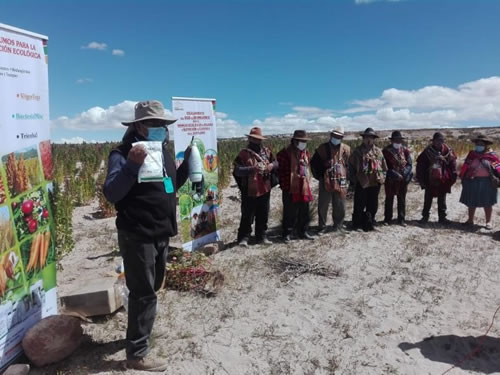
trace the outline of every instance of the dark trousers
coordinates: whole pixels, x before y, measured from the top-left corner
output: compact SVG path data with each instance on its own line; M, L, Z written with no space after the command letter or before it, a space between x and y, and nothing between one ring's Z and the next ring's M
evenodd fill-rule
M353 229L357 229L361 228L365 230L369 230L373 229L373 225L375 222L375 218L378 208L378 198L380 190L380 185L365 188L361 188L360 184L356 184L354 196L354 202L352 222Z
M334 226L335 227L341 228L343 224L345 215L345 198L343 198L339 192L330 192L326 191L324 185L324 181L320 179L319 184L318 209L318 225L320 229L325 228L327 223L327 215L330 204L332 201L332 218Z
M433 197L430 189L425 189L424 202L422 213L422 218L428 219L430 214L430 210L432 205ZM441 193L437 196L438 212L438 217L440 221L446 218L446 212L447 208L446 203L446 193Z
M241 209L241 217L237 240L239 241L244 238L248 239L250 237L252 230L252 225L255 219L255 236L257 240L262 240L265 235L268 228L268 221L270 205L270 193L267 193L259 197L250 197L245 194L242 194Z
M405 191L398 194L397 197L397 217L398 221L405 221L405 215L406 209L405 211L406 201L406 188ZM386 195L385 203L384 218L385 221L392 221L393 215L394 195Z
M283 237L291 234L294 229L299 236L303 235L308 229L310 221L309 202L293 202L291 194L289 192L283 191L282 194L283 211L282 228L282 233Z
M169 239L159 241L147 240L129 232L118 230L118 242L124 264L126 284L129 290L128 311L127 342L126 353L127 359L136 359L145 357L150 352L150 339L156 314L157 300L156 291L160 289L164 278Z

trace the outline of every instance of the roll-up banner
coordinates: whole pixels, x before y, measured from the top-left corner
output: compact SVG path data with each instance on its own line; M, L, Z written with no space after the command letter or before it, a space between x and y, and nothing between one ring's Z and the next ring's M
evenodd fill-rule
M56 266L53 223L50 203L52 188L52 158L50 142L47 37L0 23L0 236L0 369L22 353L21 341L26 331L44 317L57 313L56 278Z
M184 152L188 145L193 145L189 162L190 172L188 180L179 190L180 231L184 250L193 251L206 244L218 241L220 237L218 228L219 222L218 158L217 147L215 105L215 99L172 97L173 115L178 119L174 124L174 136L176 160L177 167L181 164L184 158Z

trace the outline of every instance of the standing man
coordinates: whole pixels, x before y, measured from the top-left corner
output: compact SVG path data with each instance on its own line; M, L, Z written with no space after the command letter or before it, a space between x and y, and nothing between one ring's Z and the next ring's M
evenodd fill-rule
M128 127L119 146L109 154L108 172L104 186L104 194L109 201L115 204L117 212L116 224L118 232L118 242L124 264L126 284L130 292L129 297L126 357L127 355L127 368L145 371L162 372L167 368L167 363L161 362L147 356L150 351L150 339L155 318L157 302L156 292L160 288L164 278L169 238L177 234L176 211L176 189L183 185L188 176L188 161L191 150L188 146L185 152L184 161L177 170L173 159L162 146L164 175L163 182L146 182L138 183L138 173L147 155L146 149L141 145L132 145L139 141L168 141L167 125L174 123L176 119L166 116L161 102L153 100L136 103L135 109L135 120L121 123Z
M397 220L399 225L406 226L405 219L405 211L407 187L413 175L412 170L412 160L410 150L402 144L405 139L399 131L394 131L390 138L391 144L385 147L383 151L388 170L385 182L385 191L386 197L385 201L384 224L388 225L392 223L394 196L397 196Z
M270 204L270 194L272 186L272 182L271 173L277 164L274 159L271 150L263 145L262 141L266 139L262 134L262 130L258 127L253 127L248 135L248 146L240 151L234 162L234 166L233 175L241 192L241 217L237 240L240 246L247 247L252 230L252 225L255 218L255 232L256 242L267 245L272 243L266 236Z
M455 153L449 146L445 144L445 139L442 133L436 132L433 136L431 145L427 146L422 153L418 156L416 169L417 179L422 189L425 189L424 201L424 205L422 213L422 218L419 222L425 225L428 221L433 198L437 196L439 223L448 225L449 221L446 217L446 194L451 193L451 186L455 183L457 178L456 163L457 158Z
M372 128L368 128L360 134L362 137L362 144L355 149L349 160L351 181L355 186L352 226L354 230L359 230L370 231L374 230L375 219L378 208L378 198L381 186L384 182L387 169L386 163L381 149L374 145L375 139L379 137Z
M308 233L308 229L310 220L309 207L309 203L313 199L310 188L310 154L306 149L307 143L310 139L304 130L296 130L293 135L289 146L283 149L277 154L277 158L279 166L279 180L282 191L283 210L282 229L282 237L285 242L291 241L291 234L294 229L299 238L310 240L314 238Z
M345 203L348 187L348 162L351 152L350 147L342 142L344 135L344 129L341 124L330 131L330 138L329 142L321 144L316 150L311 161L311 168L314 176L319 182L318 215L318 234L326 234L327 212L332 201L332 209L333 231L343 232L343 225L345 214Z

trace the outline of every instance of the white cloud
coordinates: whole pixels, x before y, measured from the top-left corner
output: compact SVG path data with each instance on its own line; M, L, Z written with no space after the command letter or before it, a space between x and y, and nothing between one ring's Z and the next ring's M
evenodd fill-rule
M76 130L98 130L125 129L121 123L123 121L131 121L134 117L134 107L137 101L131 101L127 100L115 105L111 106L107 108L103 108L98 106L91 108L72 117L66 116L62 116L52 121L54 128L62 128ZM166 109L165 112L170 115L170 111Z
M76 82L78 84L90 83L93 82L93 79L89 78L79 78L81 79L77 79Z
M107 45L106 43L101 43L93 41L94 42L90 42L87 46L82 46L81 49L91 49L102 50L106 50L108 46Z
M112 51L112 55L121 57L125 55L125 51L120 49L113 49Z
M424 128L467 127L473 125L500 125L500 77L490 77L462 84L455 88L439 86L428 86L415 90L402 90L391 88L383 91L379 97L352 101L352 107L342 111L311 106L294 106L284 115L277 116L273 115L255 119L249 123L243 124L233 119L226 112L216 112L217 126L217 136L221 138L244 136L252 126L258 126L262 128L264 135L279 134L292 134L295 129L304 129L310 132L327 131L336 125L343 125L346 131L356 131L371 127L375 129L401 129ZM133 119L135 101L125 101L107 108L94 107L73 117L64 116L52 121L53 127L60 127L77 130L122 129L121 121Z
M216 110L215 116L216 114L216 119L225 119L229 116L226 113L222 112L217 112Z
M302 117L311 118L316 118L319 116L327 116L332 114L333 112L332 110L324 109L318 107L310 106L294 106L296 107L292 107L292 110L296 112L298 116Z

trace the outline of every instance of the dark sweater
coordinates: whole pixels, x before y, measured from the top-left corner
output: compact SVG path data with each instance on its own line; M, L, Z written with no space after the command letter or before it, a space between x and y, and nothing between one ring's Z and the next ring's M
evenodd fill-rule
M108 174L104 186L104 194L109 201L115 204L117 212L116 226L120 230L128 231L150 240L159 240L168 238L177 234L176 209L176 193L166 193L163 182L155 182L137 183L137 177L140 166L127 160L128 153L132 146L131 144L135 139L125 141L111 152L109 157ZM176 171L174 160L164 149L163 153L165 170L168 176L172 178L172 183L176 190L185 183L188 176L188 163L184 161Z

